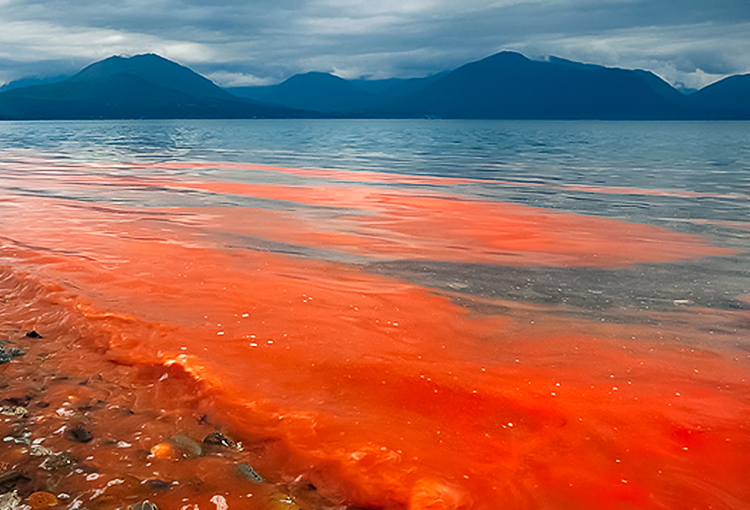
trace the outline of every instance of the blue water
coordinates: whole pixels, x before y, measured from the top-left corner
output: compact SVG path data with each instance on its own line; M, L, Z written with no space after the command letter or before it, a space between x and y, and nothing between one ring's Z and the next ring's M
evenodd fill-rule
M547 189L508 190L506 186L483 186L475 190L478 194L557 208L627 216L629 212L639 217L661 218L662 209L676 218L712 217L737 220L750 217L750 122L609 122L350 120L266 120L262 121L176 120L172 121L0 122L0 149L31 149L63 158L100 161L222 160L304 168L326 168L516 181L520 183L577 184L675 190L738 195L736 200L707 199L688 204L673 200L639 199L640 204L613 198L613 204L597 204L573 194ZM646 206L654 211L644 215L637 210Z
M130 168L127 163L174 161L226 161L298 168L319 168L417 175L470 178L486 181L452 186L456 192L483 198L662 226L671 230L702 235L715 245L739 250L738 256L704 260L698 263L710 284L694 289L694 293L708 292L713 296L750 295L750 122L443 121L397 120L171 120L163 121L0 122L0 162L13 159L14 154L37 155L62 163L114 163L122 166L107 171L127 175L159 175L159 170ZM114 195L87 189L70 191L77 199L106 201L137 206L211 205L212 198L193 194L170 195L136 192ZM239 170L206 168L177 171L234 182L259 182L260 175ZM673 278L688 280L696 265L675 265L659 283L668 287ZM274 183L299 183L301 178L274 174ZM235 204L220 202L212 205L246 205L249 199L237 197ZM599 187L612 188L606 193L596 192ZM271 207L284 207L277 202L265 204Z

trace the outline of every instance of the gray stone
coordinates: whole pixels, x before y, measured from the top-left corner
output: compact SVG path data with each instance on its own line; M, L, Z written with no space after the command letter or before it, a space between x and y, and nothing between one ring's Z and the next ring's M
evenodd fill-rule
M252 467L245 463L240 464L236 465L236 469L240 475L249 480L257 483L261 483L265 481L264 477L257 472Z
M21 499L18 495L15 490L11 492L0 495L0 510L15 510L19 508L21 503Z

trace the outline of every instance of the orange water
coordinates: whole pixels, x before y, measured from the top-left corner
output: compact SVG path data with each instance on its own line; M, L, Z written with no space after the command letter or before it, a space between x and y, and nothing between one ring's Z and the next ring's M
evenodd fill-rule
M19 304L0 311L3 322L60 336L75 328L80 348L90 350L75 367L83 375L90 369L116 381L124 367L157 367L151 383L131 383L131 396L145 408L174 407L184 431L189 413L204 413L239 436L279 440L282 448L255 461L281 488L301 479L314 485L326 504L373 508L446 509L543 508L750 508L750 383L750 358L741 341L750 317L747 312L675 306L675 311L642 311L643 321L618 323L570 313L566 307L479 297L428 288L399 278L369 273L368 262L383 260L417 260L509 266L630 268L639 263L668 263L736 253L700 238L652 226L477 199L453 192L451 180L366 174L356 183L353 173L258 167L258 171L306 177L297 184L243 183L170 175L120 177L104 166L45 167L44 161L27 161L22 172L7 171L0 181L0 264L5 278L32 282L45 311L43 320ZM17 193L19 184L61 196L84 189L117 194L201 193L212 198L205 206L146 207ZM223 468L206 457L187 464L165 460L160 468L178 478L192 468L200 478L222 480ZM238 508L265 508L227 481L224 497ZM219 206L216 198L255 197L284 207ZM126 437L132 422L107 422L109 435ZM204 168L222 164L181 162L143 168ZM121 459L99 460L103 472L123 469ZM160 442L157 423L144 449ZM727 332L720 343L705 324ZM14 304L33 298L14 290ZM173 370L171 379L159 380L163 370ZM175 509L185 502L167 500Z

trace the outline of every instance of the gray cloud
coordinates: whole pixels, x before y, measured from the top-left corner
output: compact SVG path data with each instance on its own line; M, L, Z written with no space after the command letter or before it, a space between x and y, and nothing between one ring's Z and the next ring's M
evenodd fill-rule
M729 74L750 72L750 4L745 0L437 0L206 0L0 0L0 82L29 75L53 75L114 54L134 54L152 51L181 62L223 84L259 84L277 82L297 72L315 70L335 72L343 77L421 76L454 67L504 49L516 49L532 57L553 54L561 57L613 66L647 68L671 81L699 87Z

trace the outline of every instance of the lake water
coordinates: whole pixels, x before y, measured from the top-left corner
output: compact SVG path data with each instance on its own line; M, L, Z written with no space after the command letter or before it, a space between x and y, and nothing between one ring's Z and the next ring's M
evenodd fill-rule
M0 366L0 387L13 398L27 398L27 415L0 420L2 469L24 469L31 479L20 491L51 490L70 508L120 508L148 497L162 508L321 509L325 508L446 509L750 508L750 122L285 121L0 122L0 337L28 353ZM77 462L55 470L41 467L33 440L54 452L71 451ZM208 445L200 441L215 430L242 445ZM77 427L93 432L90 442L72 441L65 431ZM260 483L237 465L250 466L265 479ZM23 336L33 329L44 339Z

